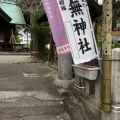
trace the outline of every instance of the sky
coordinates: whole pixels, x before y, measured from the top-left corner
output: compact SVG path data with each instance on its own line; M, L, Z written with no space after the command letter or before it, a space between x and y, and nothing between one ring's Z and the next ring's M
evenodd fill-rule
M98 0L98 3L101 4L102 4L102 1L104 0Z

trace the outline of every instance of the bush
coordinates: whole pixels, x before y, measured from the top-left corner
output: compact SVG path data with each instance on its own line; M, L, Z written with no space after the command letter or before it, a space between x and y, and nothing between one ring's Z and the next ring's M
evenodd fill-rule
M48 22L40 23L41 24L37 23L38 18L40 18L44 13L44 11L39 11L33 14L31 14L31 25L30 29L31 31L32 41L33 43L32 44L35 51L39 51L40 53L45 54L46 52L46 50L45 45L49 43L50 39L49 41L50 38L49 37L50 31Z

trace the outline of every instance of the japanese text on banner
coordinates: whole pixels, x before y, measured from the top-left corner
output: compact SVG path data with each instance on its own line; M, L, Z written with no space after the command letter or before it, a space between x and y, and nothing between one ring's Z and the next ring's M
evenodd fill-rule
M97 48L94 34L90 17L89 12L89 10L86 2L84 1L86 0L57 0L58 5L61 13L62 17L66 32L67 36L70 46L73 59L74 63L77 64L87 62L97 57L98 57L98 52Z
M60 12L58 5L56 0L42 0L45 10L47 15L51 30L53 37L54 42L55 42L58 54L65 54L70 53L70 46L68 42L67 36L65 30L62 18Z

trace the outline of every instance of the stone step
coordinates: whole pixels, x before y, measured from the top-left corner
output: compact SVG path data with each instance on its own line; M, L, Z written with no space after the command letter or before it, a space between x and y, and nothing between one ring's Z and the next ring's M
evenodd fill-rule
M35 116L31 116L17 117L4 117L0 119L1 120L70 120L69 117L65 117L61 114L54 114L50 115L45 115ZM63 112L63 114L64 114L64 113Z
M30 52L0 52L0 55L30 55Z
M16 99L12 100L13 99L8 100L4 100L0 101L0 118L5 118L18 117L33 116L47 115L54 114L59 114L63 112L64 110L64 106L62 101L60 100L39 100L32 98L34 99L20 99L14 100ZM43 120L42 118L41 120Z

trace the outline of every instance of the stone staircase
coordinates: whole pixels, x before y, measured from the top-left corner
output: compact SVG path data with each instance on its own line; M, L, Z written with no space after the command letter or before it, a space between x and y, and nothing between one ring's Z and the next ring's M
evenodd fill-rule
M24 99L25 98L19 99L19 100L14 98L14 99L1 100L0 103L0 120L70 120L69 116L68 115L65 111L64 113L64 105L62 101L63 100L39 100L32 98L34 99L28 99L30 98Z

